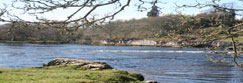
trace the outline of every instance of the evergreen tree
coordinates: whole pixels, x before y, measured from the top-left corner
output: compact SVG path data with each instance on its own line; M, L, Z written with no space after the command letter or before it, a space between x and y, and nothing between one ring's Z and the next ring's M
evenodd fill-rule
M147 14L148 17L158 17L159 15L159 11L157 6L155 5L153 5L151 11L150 10Z

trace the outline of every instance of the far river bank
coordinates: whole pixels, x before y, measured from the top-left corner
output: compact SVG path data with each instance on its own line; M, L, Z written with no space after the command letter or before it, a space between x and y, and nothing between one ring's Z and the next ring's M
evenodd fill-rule
M74 41L55 41L51 40L43 41L34 41L30 40L24 41L9 41L1 40L0 43L25 43L48 44L74 44L89 45L114 46L147 46L164 47L182 48L192 48L190 47L196 48L213 49L220 49L229 50L233 50L232 43L233 42L227 41L222 41L204 42L197 41L191 42L179 40L175 41L165 41L147 40L121 40L117 41L113 40L107 40L89 41L84 40ZM236 42L237 49L240 51L243 51L243 43L240 43Z

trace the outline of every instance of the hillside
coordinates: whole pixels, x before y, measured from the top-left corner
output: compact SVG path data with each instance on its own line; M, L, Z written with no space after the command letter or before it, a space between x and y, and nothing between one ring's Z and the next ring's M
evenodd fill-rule
M119 20L100 25L94 25L87 27L71 27L66 29L67 25L57 24L53 25L35 24L19 23L15 24L11 23L0 26L0 41L5 42L21 41L35 42L35 41L42 42L46 42L50 41L55 42L55 41L60 42L73 42L85 44L96 44L103 40L109 41L113 41L117 42L121 40L123 41L136 40L152 40L164 42L181 40L191 42L199 41L201 42L224 41L231 41L227 30L231 27L238 24L242 23L243 19L234 19L230 14L220 13L210 12L212 13L204 13L193 16L177 14L176 15L172 14L156 17L151 17L140 19L135 19L123 21ZM238 28L235 28L232 32L238 43L239 42L243 42L242 37L243 39L243 32L242 27Z

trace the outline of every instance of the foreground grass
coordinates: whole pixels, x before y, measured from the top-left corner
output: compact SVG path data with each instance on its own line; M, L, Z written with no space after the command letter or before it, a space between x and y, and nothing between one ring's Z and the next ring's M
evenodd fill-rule
M29 68L11 69L1 68L2 73L0 73L0 83L142 83L142 81L139 81L138 74L133 73L129 73L125 71L117 70L88 70L76 69L75 67L71 67L53 66L49 66L51 67L35 68Z

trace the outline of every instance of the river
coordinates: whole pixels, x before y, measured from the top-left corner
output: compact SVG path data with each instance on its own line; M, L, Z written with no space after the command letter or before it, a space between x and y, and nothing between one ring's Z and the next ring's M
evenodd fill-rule
M215 83L239 83L243 82L243 68L237 67L232 66L233 63L211 63L205 55L216 56L220 55L208 53L210 50L201 49L197 48L186 48L182 49L176 48L154 47L144 46L93 46L89 45L67 44L12 44L0 43L0 68L16 68L33 67L37 67L42 66L42 64L46 63L55 58L66 58L81 59L106 62L115 68L143 74L145 76L145 80L156 80L160 83L173 83L177 82L182 83L193 83L198 82L202 83L206 82ZM226 57L227 60L231 58Z

